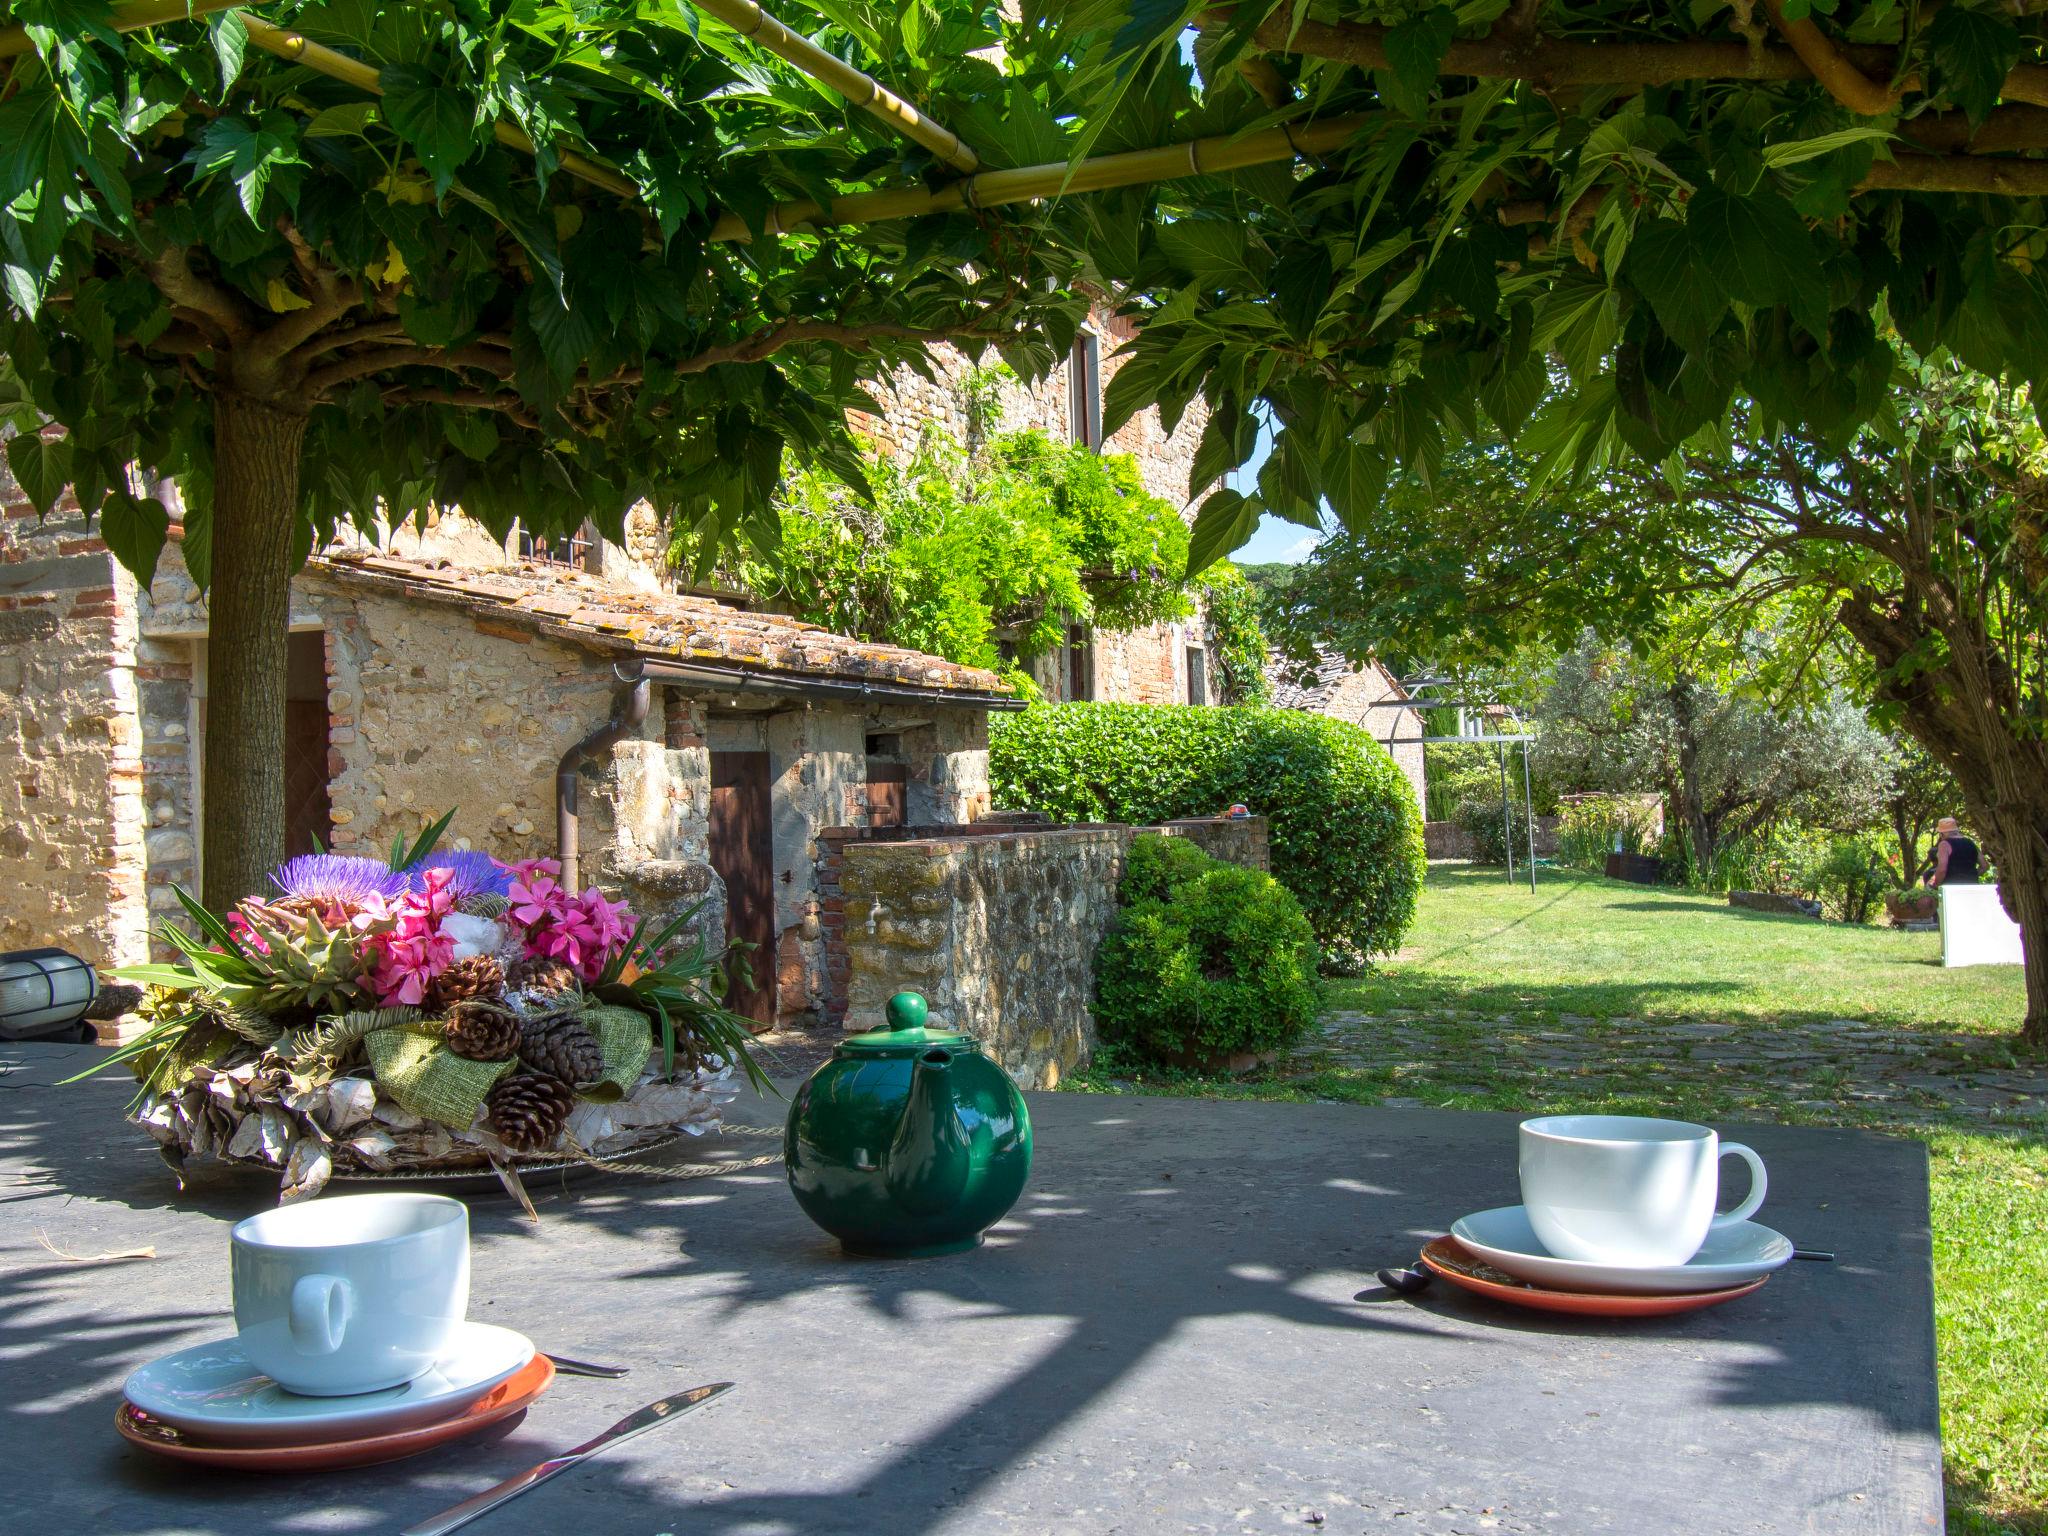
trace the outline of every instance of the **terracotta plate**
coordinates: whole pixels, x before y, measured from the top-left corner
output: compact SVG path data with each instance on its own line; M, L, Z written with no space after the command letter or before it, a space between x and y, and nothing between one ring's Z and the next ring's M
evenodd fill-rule
M1746 1283L1717 1290L1661 1295L1617 1294L1559 1290L1538 1286L1510 1275L1478 1259L1452 1237L1435 1238L1421 1252L1421 1262L1437 1276L1468 1291L1514 1305L1555 1312L1600 1317L1648 1317L1669 1315L1717 1305L1749 1294L1768 1282L1768 1274Z
M448 1419L391 1433L350 1439L324 1439L296 1445L225 1445L161 1422L124 1400L116 1412L116 1428L123 1438L154 1454L197 1464L254 1471L299 1472L366 1466L404 1458L477 1432L525 1410L552 1382L556 1369L544 1355L537 1354L523 1370Z

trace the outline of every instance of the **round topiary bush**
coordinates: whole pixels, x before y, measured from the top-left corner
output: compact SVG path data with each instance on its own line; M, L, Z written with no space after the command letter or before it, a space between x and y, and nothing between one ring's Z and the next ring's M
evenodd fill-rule
M994 804L1005 809L1040 811L1062 820L1149 823L1216 814L1236 802L1269 819L1273 873L1299 901L1326 957L1344 969L1396 948L1412 919L1426 868L1420 812L1407 781L1384 748L1361 728L1325 717L1280 709L1076 703L1038 706L991 720L990 770Z
M1301 1036L1316 1016L1320 997L1314 936L1298 901L1270 875L1214 860L1181 838L1138 838L1119 895L1125 905L1097 952L1095 1017L1103 1040L1152 1060L1202 1070L1224 1069L1239 1057L1259 1057L1283 1049Z

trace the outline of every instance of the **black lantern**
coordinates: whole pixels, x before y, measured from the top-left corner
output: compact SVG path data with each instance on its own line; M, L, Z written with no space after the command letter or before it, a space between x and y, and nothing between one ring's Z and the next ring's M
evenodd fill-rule
M80 1021L100 990L96 974L87 962L59 948L46 948L0 954L0 1039L17 1040L54 1037L81 1038Z

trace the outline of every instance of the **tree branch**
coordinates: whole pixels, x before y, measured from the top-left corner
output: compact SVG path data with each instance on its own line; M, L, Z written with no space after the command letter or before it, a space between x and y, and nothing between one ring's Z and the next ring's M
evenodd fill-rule
M389 404L442 404L464 408L489 409L506 415L523 428L537 432L541 425L516 395L491 393L471 389L446 390L427 387L400 386L383 392L383 398Z
M255 310L239 294L192 271L188 248L176 245L167 245L145 264L155 286L178 308L209 320L232 343L242 343L255 333L259 323Z
M1841 105L1863 116L1883 116L1895 111L1904 92L1877 85L1838 52L1834 44L1809 17L1793 22L1785 14L1781 0L1763 0L1773 24L1826 91Z
M387 339L404 334L402 322L394 318L367 322L351 327L326 332L312 338L298 349L300 357L306 361L344 347L361 343Z
M878 340L903 340L926 344L972 340L999 340L1011 334L1007 328L993 331L967 326L956 328L923 328L891 323L846 324L841 322L787 320L675 363L672 371L678 374L697 374L724 363L759 362L788 346L808 342L826 342L864 353ZM620 382L638 382L637 370Z
M1532 38L1509 19L1484 38L1453 40L1437 73L1527 80L1546 88L1588 85L1665 85L1691 80L1796 81L1814 79L1814 71L1791 49L1753 48L1746 42L1705 40L1587 43ZM1302 54L1375 69L1391 68L1385 45L1387 28L1363 23L1294 22L1284 9L1261 23L1252 36L1256 46L1269 52ZM2000 92L2005 100L2048 105L2048 66L2022 63L2011 69ZM1888 47L1828 44L1842 63L1864 74L1890 78L1896 67L1896 53ZM1227 25L1233 12L1228 7L1206 13L1196 24L1206 29ZM1910 74L1899 82L1900 90L1920 90L1919 78Z
M429 367L457 373L466 368L487 372L504 380L513 376L509 358L495 355L477 347L447 349L407 345L374 350L350 357L311 372L304 381L307 400L318 400L334 387L395 368L411 366Z

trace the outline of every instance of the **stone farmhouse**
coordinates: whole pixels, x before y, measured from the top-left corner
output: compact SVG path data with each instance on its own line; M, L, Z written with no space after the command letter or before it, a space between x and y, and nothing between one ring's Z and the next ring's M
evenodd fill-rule
M516 534L502 545L453 511L369 546L346 542L318 553L293 584L287 725L289 848L377 853L453 806L452 839L510 857L555 854L654 913L702 900L706 924L748 944L752 981L733 1001L755 1020L869 1023L898 984L923 985L958 1023L982 1030L1019 1080L1046 1085L1086 1055L1088 959L1109 917L1128 828L1054 829L990 817L986 718L1019 703L994 674L748 609L743 594L679 590L651 512L629 519L623 547L586 535L549 548ZM151 924L177 911L173 885L197 888L204 814L206 608L172 541L149 588L138 589L73 509L42 520L7 481L0 492L0 950L59 944L103 966L146 958ZM1149 488L1185 507L1198 412L1168 435L1149 411L1103 442L1100 399L1118 332L1101 316L1054 377L1035 388L1005 385L1006 427L1036 426L1138 457ZM1205 703L1208 643L1199 617L1126 635L1076 633L1040 679L1050 697ZM933 382L906 371L882 392L883 415L855 423L887 452L932 426L963 431L965 358L940 350ZM1264 863L1263 823L1184 828L1233 856ZM1002 977L991 980L992 934L1004 934Z

